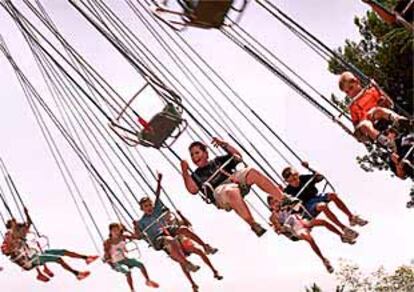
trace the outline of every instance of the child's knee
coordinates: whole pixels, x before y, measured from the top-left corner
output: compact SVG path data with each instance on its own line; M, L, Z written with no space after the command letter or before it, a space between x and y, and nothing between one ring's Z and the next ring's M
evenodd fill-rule
M189 228L186 226L181 226L178 228L178 232L181 233L189 233L191 232Z
M235 204L239 204L242 199L242 198L238 189L234 189L227 191L226 195L230 202L234 203Z
M364 120L362 121L358 124L357 129L358 130L364 133L365 132L370 131L373 127L372 122L368 120Z
M312 242L312 239L310 234L308 233L303 233L302 235L301 233L300 239L301 239L310 243Z
M316 210L322 212L323 212L329 209L328 208L328 207L326 203L319 203L318 205L317 203Z
M136 260L134 260L134 266L140 269L141 270L145 269L144 268L143 262L142 264L140 261Z
M250 168L246 176L246 178L259 177L261 175L259 171L256 169L252 167L253 168Z
M334 201L338 199L338 195L335 193L329 193L327 197L328 199L328 201Z

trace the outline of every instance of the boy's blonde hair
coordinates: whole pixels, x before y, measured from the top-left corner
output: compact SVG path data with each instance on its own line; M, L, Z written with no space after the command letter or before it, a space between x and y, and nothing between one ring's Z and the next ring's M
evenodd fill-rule
M351 82L360 82L358 78L352 73L348 71L344 71L340 76L339 81L339 89L343 91L345 84L347 84Z

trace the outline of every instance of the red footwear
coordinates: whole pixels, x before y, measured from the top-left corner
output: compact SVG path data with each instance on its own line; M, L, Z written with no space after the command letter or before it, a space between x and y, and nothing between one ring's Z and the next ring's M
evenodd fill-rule
M85 261L87 261L85 262L89 265L90 264L99 258L99 256L88 256Z
M50 280L47 276L40 273L37 275L37 280L44 282L48 282Z
M154 288L159 288L159 284L151 280L147 280L145 284L149 287Z
M49 277L54 277L54 273L45 266L44 267L43 272Z
M90 272L89 271L85 271L83 272L79 272L76 277L77 277L78 280L82 280L86 278L90 275Z

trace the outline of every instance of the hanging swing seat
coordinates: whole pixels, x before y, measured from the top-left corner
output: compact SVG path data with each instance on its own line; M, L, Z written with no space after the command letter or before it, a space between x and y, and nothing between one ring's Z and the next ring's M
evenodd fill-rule
M111 129L126 143L130 146L134 147L140 145L147 147L153 147L158 149L164 147L170 147L187 128L187 121L182 118L182 115L173 104L167 104L162 111L153 116L151 119L143 129L139 131L133 131L115 122L111 122L110 125Z
M149 84L146 84L126 105L119 114L117 118L111 121L109 125L116 135L122 139L126 144L132 147L139 145L147 147L153 147L157 149L162 148L170 147L186 129L188 125L187 121L182 117L183 111L180 101L170 98L167 100L175 100L175 103L167 102L163 109L152 117L148 122L144 120L131 108L131 104L134 100ZM158 90L152 87L159 96L163 98L171 92ZM138 117L138 123L134 121L134 125L131 125L131 115ZM138 124L142 126L141 128Z
M203 0L177 0L178 4L183 8L182 12L175 11L156 3L155 15L164 22L174 29L180 31L189 26L207 29L214 28L220 28L228 24L225 23L230 10L234 11L239 14L236 20L231 21L234 23L238 22L247 4L247 0L243 0L239 8L235 7L234 4L235 0L223 0L219 1ZM175 16L180 16L179 20L175 20L167 17Z
M156 225L162 226L165 235L170 235L168 230L170 229L168 228L176 228L180 225L179 221L177 217L174 213L167 209L161 213L161 214L142 230L139 229L139 224L134 224L136 229L137 228L139 233L143 234L143 239L148 243L150 247L152 247L157 250L157 246L156 245L148 235L148 231Z
M408 22L412 23L414 20L414 0L399 0L394 8L394 11Z
M43 250L49 249L50 247L50 243L49 238L45 235L39 234L32 232L28 232L27 236L26 237L26 243L31 247L35 248L40 252Z
M223 24L226 16L232 5L233 0L228 0L226 1L200 1L194 9L191 14L188 14L188 19L192 25L208 28L220 28Z
M167 104L161 112L156 114L149 122L149 126L143 129L138 135L142 136L141 137L141 145L145 146L149 146L159 148L165 143L169 146L180 136L187 126L187 122L183 120L180 112L171 104ZM168 145L167 140L171 141Z

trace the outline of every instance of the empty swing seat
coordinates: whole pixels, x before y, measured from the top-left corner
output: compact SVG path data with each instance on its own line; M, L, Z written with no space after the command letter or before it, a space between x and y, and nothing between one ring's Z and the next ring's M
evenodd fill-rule
M217 1L211 1L201 0L194 9L193 13L195 17L191 22L199 26L209 28L219 28L223 25L225 18L233 3L233 0Z
M158 148L162 147L166 143L169 147L178 138L185 129L187 124L180 113L173 104L167 104L161 112L157 114L148 122L149 126L142 130L138 135L141 145L146 146ZM170 143L168 144L167 142L170 138Z

